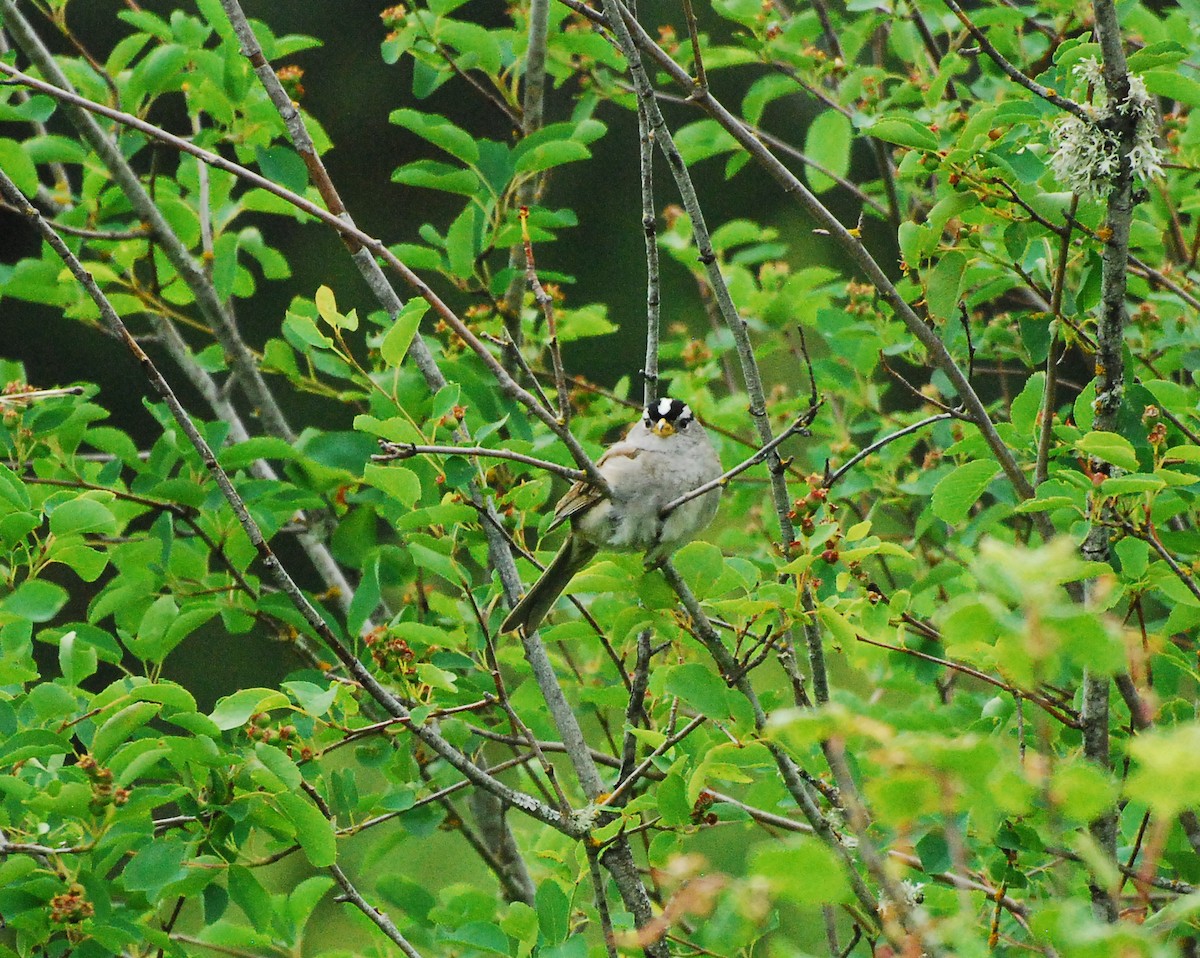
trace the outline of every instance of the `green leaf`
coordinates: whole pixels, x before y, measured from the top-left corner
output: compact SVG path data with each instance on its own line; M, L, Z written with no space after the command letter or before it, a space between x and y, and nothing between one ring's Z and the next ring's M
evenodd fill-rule
M168 628L179 615L179 609L171 595L159 596L146 610L138 625L136 635L126 643L132 653L140 658L150 661L160 661L167 651L164 640Z
M819 115L809 126L805 140L805 152L811 160L843 179L849 173L852 127L850 120L838 110L829 109ZM806 167L806 175L813 192L820 194L834 187L837 181L810 167Z
M117 523L112 511L102 503L90 498L79 497L59 504L50 515L50 529L53 534L59 537L88 532L109 534L116 533Z
M271 928L274 922L274 911L270 896L250 870L242 866L234 864L229 867L227 881L230 898L245 914L253 926L260 928Z
M310 920L313 913L323 897L335 883L334 879L326 875L313 875L301 881L287 897L287 914L293 926L302 930Z
M815 838L803 836L795 839L757 846L751 854L751 871L766 880L772 891L778 898L793 904L807 906L844 903L850 901L852 893L842 865L835 854Z
M1100 493L1105 496L1136 494L1159 491L1167 486L1167 482L1157 475L1129 473L1105 479L1100 486Z
M257 742L254 747L254 753L259 762L279 780L280 790L285 789L297 791L301 788L302 777L299 769L283 750L263 742Z
M943 320L951 320L957 316L964 276L967 264L966 255L957 251L951 251L942 256L931 271L926 275L926 294L928 310L933 317Z
M45 759L70 753L72 748L67 739L48 730L42 729L26 729L0 738L0 768L9 768L17 763L35 759Z
M185 863L191 851L187 844L169 836L144 843L121 872L120 882L126 889L151 893L151 900L155 900L169 886L187 876L190 870Z
M547 880L540 883L535 894L535 907L537 914L539 927L546 944L554 945L566 940L569 932L570 902L567 896L558 883L552 880Z
M418 680L434 689L449 692L457 692L456 677L454 673L437 667L430 663L419 663L416 667L416 676Z
M240 245L240 235L235 232L222 232L214 241L212 274L213 284L219 296L223 299L232 297L238 273L238 256Z
M541 144L526 152L516 161L515 173L530 174L570 163L591 158L591 151L583 144L574 140L560 140Z
M719 548L709 543L697 541L684 546L673 555L672 560L679 571L701 597L710 595L709 587L715 584L720 578L724 568L724 558Z
M473 954L481 952L509 957L510 953L510 943L508 937L500 927L494 923L482 921L472 921L454 928L444 928L438 938L450 945L465 946L467 953ZM449 949L456 954L460 949ZM540 954L546 954L545 949Z
M1130 72L1137 73L1152 69L1163 67L1172 67L1187 56L1187 49L1181 44L1174 40L1164 40L1159 42L1148 43L1143 47L1130 53L1127 59L1127 66Z
M1022 437L1029 439L1033 437L1038 415L1041 408L1045 383L1045 372L1039 371L1030 376L1026 384L1012 404L1010 414L1011 421Z
M219 699L209 718L222 730L229 730L244 725L252 714L276 708L286 707L289 703L287 696L277 690L264 688L251 688L241 690Z
M927 127L908 117L893 115L882 117L863 131L870 136L897 145L934 153L940 147L937 138Z
M333 292L328 286L321 285L316 291L314 299L320 318L334 329L357 330L358 322L356 314L353 310L348 314L342 314L338 310Z
M414 298L408 302L400 309L388 330L384 335L380 345L380 352L385 362L391 367L399 367L406 355L412 342L418 331L421 320L430 307L426 299Z
M502 930L509 936L524 945L531 947L536 944L538 929L538 920L536 911L526 903L519 901L508 903L506 912L500 923Z
M419 567L435 573L452 583L458 585L462 580L463 576L452 557L416 542L411 542L406 547Z
M382 490L392 498L406 506L411 507L419 500L421 493L420 480L416 473L404 467L395 464L385 465L370 463L364 467L364 480L371 485Z
M17 141L6 138L0 138L0 166L23 194L30 199L36 196L39 181L36 166Z
M331 823L311 801L299 794L284 792L275 796L275 800L288 819L295 825L297 839L310 863L316 867L327 867L335 863L337 858L336 841Z
M0 601L0 609L9 614L36 622L45 622L51 620L67 601L68 597L66 590L56 584L37 579L23 581L12 593Z
M313 320L309 317L288 312L284 320L283 327L286 332L291 334L304 345L315 347L319 349L328 349L334 345L333 340L320 332Z
M676 146L686 163L693 164L714 156L740 149L734 137L713 120L706 119L692 122L679 129L675 135Z
M104 764L117 746L127 741L132 733L156 716L162 707L158 702L135 702L118 711L104 722L94 735L91 746L91 751L97 762Z
M462 279L470 279L474 274L477 248L476 239L477 209L473 204L469 204L451 225L447 233L447 252L450 270L452 274Z
M1200 793L1200 726L1194 722L1188 722L1173 728L1147 730L1129 742L1129 750L1136 762L1135 768L1129 777L1126 790L1130 797L1144 802L1166 818L1171 818L1193 803L1196 795Z
M474 137L442 116L406 108L393 111L389 116L389 122L407 129L465 163L473 164L479 160L479 148Z
M726 684L709 666L699 663L686 663L669 669L663 688L669 694L676 695L703 715L723 721L730 718L730 693Z
M259 460L274 459L286 461L298 459L300 454L294 445L276 437L259 436L222 448L218 453L218 461L227 470L234 470L246 467Z
M934 515L946 522L956 524L964 520L972 506L977 502L1000 468L994 460L971 460L957 467L938 482L932 493L931 507Z
M598 303L571 310L560 310L558 321L558 338L561 343L568 343L607 334L617 330L618 326L608 318L606 304Z
M442 162L426 159L409 163L396 169L391 176L392 181L411 186L470 196L474 196L481 189L481 181L476 173Z
M1081 453L1110 463L1128 471L1136 471L1138 467L1137 455L1131 442L1122 436L1112 432L1102 431L1094 431L1086 434L1075 442L1076 449Z
M308 172L303 160L292 148L283 146L269 147L255 146L257 164L265 177L293 192L303 195L308 183Z
M1200 106L1200 83L1190 77L1178 72L1153 70L1142 74L1147 89L1150 93L1183 103L1190 106Z

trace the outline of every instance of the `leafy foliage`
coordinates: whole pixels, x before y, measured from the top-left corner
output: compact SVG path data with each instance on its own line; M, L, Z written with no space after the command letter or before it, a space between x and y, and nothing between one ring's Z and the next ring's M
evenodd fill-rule
M163 15L130 4L119 43L53 60L81 96L139 118L187 114L193 145L255 170L278 190L196 152L164 153L126 117L110 120L117 158L95 150L54 95L0 86L0 171L44 213L136 336L164 343L169 381L188 379L209 407L190 410L217 461L209 463L159 395L146 401L153 437L115 421L81 374L31 385L17 361L0 360L0 954L492 954L562 958L644 949L651 954L958 954L1165 955L1194 946L1200 865L1196 495L1200 490L1196 302L1196 9L1122 6L1129 71L1158 102L1166 172L1144 185L1125 240L1103 190L1076 194L1054 177L1063 110L1001 70L1000 57L1053 94L1085 103L1104 57L1089 6L991 4L970 13L993 57L940 2L848 3L843 11L717 0L693 49L682 14L640 50L665 90L670 57L709 84L681 91L740 108L675 125L676 171L717 166L748 198L738 217L708 226L660 195L655 244L714 322L663 330L662 373L710 427L731 467L806 412L806 359L825 405L785 459L732 478L716 526L659 572L626 555L604 555L578 576L541 637L498 636L511 558L527 583L558 543L543 539L563 468L595 454L635 413L634 362L612 390L556 374L559 341L609 350L608 303L581 301L554 265L556 242L607 247L547 183L633 196L593 155L637 108L611 7L549 6L544 39L524 4L498 26L462 0L385 10L379 55L399 76L385 118L419 154L391 174L405 200L438 193L447 216L355 254L380 303L361 312L319 278L295 275L271 228L320 229L284 192L331 199L318 159L331 145L287 60L320 41L244 23L299 110L314 147L306 163L289 146L290 129L250 64L235 2L199 0ZM29 303L55 307L67 336L111 333L98 303L48 244L0 270L6 315ZM802 169L808 190L858 217L827 266L813 263L828 240L754 216L805 190L778 187L767 147ZM289 672L205 701L205 677L175 669L184 651L266 639ZM257 353L231 317L283 282L293 299ZM6 69L51 77L15 3L2 0ZM1096 318L1113 289L1128 316L1117 385L1095 358L1110 332ZM483 136L497 124L423 109L442 88L478 100L518 134ZM336 426L294 432L259 411L314 396ZM404 302L369 270L386 253L422 275ZM560 115L527 125L538 51ZM163 219L153 228L139 210L121 161ZM335 936L319 932L337 888L347 903ZM1127 284L1104 264L1116 245L1130 254ZM492 449L518 458L455 455L450 446ZM291 596L276 568L305 584ZM746 414L756 384L766 405Z

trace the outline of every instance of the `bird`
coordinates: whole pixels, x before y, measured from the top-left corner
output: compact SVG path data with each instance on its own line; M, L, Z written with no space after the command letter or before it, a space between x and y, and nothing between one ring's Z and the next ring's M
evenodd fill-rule
M597 462L598 471L608 485L611 498L585 479L574 483L556 505L548 532L569 521L570 532L550 564L503 621L501 633L523 629L526 635L534 632L574 576L601 550L644 552L647 568L658 564L701 532L715 516L722 490L718 486L680 505L664 517L661 513L665 505L723 474L721 462L707 432L685 402L664 396L649 404L623 439L608 447Z

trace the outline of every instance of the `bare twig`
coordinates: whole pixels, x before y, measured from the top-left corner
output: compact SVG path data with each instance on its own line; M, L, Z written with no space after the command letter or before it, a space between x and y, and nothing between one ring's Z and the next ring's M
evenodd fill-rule
M387 915L379 909L369 904L340 866L334 864L329 866L329 870L343 891L344 900L353 905L374 924L409 958L421 958L421 955L403 935Z
M645 709L645 698L649 684L650 664L654 651L651 644L651 630L642 630L637 637L635 666L630 680L629 697L625 715L626 730L623 738L619 781L629 777L636 759L637 737L634 733L641 723L648 721ZM614 804L610 795L608 803Z
M529 465L554 474L573 482L587 478L584 472L534 457L508 450L483 447L474 447L427 445L381 440L379 445L384 452L371 457L377 461L391 461L407 459L419 455L449 455L503 459Z
M39 389L33 389L17 392L0 394L0 405L20 405L46 399L84 395L85 389L81 386Z
M661 286L653 173L654 135L643 107L639 102L638 108L640 189L642 221L647 272L646 287L647 320L645 360L642 371L643 383L643 408L650 409L657 399L659 391L659 352L661 309Z
M923 419L884 436L862 449L844 464L824 479L824 486L829 489L859 463L871 455L892 442L935 423L955 418L954 413L944 412Z
M570 419L570 404L558 335L556 315L553 299L542 285L538 276L531 238L528 227L528 207L523 205L520 209L520 217L525 263L525 272L526 280L545 318L548 336L548 344L557 392L558 403L557 414L559 422L565 427Z

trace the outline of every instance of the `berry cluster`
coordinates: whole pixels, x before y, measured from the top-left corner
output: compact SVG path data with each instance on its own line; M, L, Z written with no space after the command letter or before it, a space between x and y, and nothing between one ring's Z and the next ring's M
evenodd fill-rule
M406 677L414 674L415 670L412 663L415 657L406 640L390 635L385 628L377 628L367 635L364 640L371 653L372 657L379 668L389 674L400 677Z
M245 728L247 737L253 741L261 741L267 744L278 744L284 747L289 757L303 761L311 760L314 753L308 745L301 745L295 754L292 746L299 740L299 730L293 724L274 724L270 713L259 712L251 715Z
M130 798L130 790L123 788L114 788L112 771L98 764L90 754L85 754L77 761L77 767L85 773L92 785L92 796L90 807L94 813L98 813L110 805L123 806Z
M50 901L50 918L52 922L59 924L77 924L94 915L94 906L85 896L85 890L81 884L74 883L63 893L52 897Z
M824 485L823 476L814 472L807 477L807 482L810 488L809 492L805 497L795 500L792 508L788 514L789 518L799 523L800 531L806 535L811 535L815 528L815 515L821 506L827 501L828 490Z

